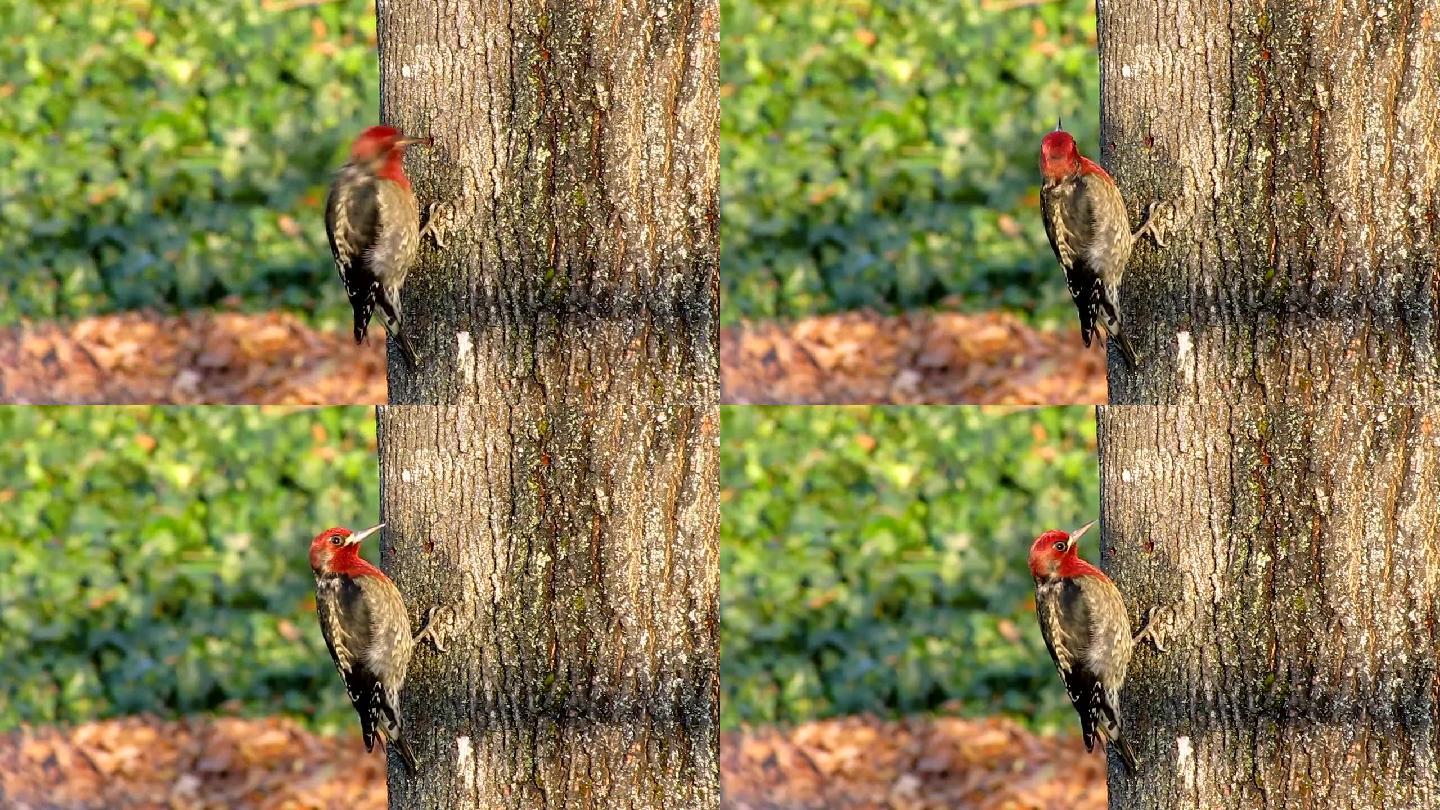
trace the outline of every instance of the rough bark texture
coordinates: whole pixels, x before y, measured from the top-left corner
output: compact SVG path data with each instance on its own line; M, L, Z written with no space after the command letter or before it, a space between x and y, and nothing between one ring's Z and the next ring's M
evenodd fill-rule
M406 164L422 208L438 201L448 208L448 247L424 247L403 294L405 325L425 360L413 371L393 352L389 364L390 407L379 414L386 562L418 618L431 604L455 604L457 635L449 654L418 651L403 700L414 747L427 766L416 781L390 769L392 808L718 808L718 3L713 0L653 0L647 4L385 0L377 3L383 121L434 138L433 148L412 150Z
M1280 403L1389 399L1422 403L1440 398L1440 275L1440 160L1440 5L1433 0L1227 3L1222 0L1102 0L1098 5L1102 157L1126 194L1133 222L1152 198L1176 202L1177 217L1169 248L1138 245L1122 291L1126 328L1144 360L1138 375L1112 364L1109 382L1112 402L1266 401Z
M1110 769L1110 807L1131 809L1304 808L1440 808L1440 688L1437 671L1440 634L1440 411L1336 404L1310 409L1210 406L1111 406L1098 412L1104 564L1126 596L1133 621L1153 605L1174 605L1168 653L1138 648L1122 698L1128 731L1143 764L1138 778L1127 779L1116 761Z
M411 742L422 763L420 777L408 780L394 757L388 774L391 808L685 808L719 807L718 730L718 412L715 407L655 406L611 400L589 410L555 409L544 403L386 407L378 415L384 535L382 563L405 595L415 624L432 604L454 608L449 652L418 647L402 702Z
M646 3L494 2L487 0L382 0L377 4L382 119L410 133L434 135L433 148L411 150L407 163L422 209L437 201L450 207L452 230L447 249L424 248L402 296L407 329L425 359L416 373L392 356L389 368L390 403L448 403L492 396L497 389L512 397L545 396L545 389L562 383L587 396L706 404L718 396L718 2L714 0L652 0Z

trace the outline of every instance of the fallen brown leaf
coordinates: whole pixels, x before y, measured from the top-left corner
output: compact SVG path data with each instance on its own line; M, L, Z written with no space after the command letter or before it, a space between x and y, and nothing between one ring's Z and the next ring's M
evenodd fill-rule
M1104 352L1097 349L1085 350L1074 330L1035 331L1010 313L911 313L892 317L861 311L809 318L791 323L748 323L721 330L722 400L727 404L996 404L1018 405L1095 404L1107 402Z
M749 730L722 734L721 759L724 807L734 810L819 810L832 808L890 810L937 810L960 807L975 810L1026 808L1053 810L1100 810L1106 806L1105 761L1101 755L1086 756L1077 739L1036 736L1009 719L910 718L898 721L884 721L869 717L846 717L803 724L790 729Z
M290 313L190 313L177 317L136 312L90 318L68 324L40 323L0 330L0 402L86 404L375 404L387 401L383 327L374 325L368 345L355 346L347 333L314 331ZM1074 330L1038 331L1008 313L912 313L888 318L872 312L850 312L785 323L746 323L721 331L722 397L725 404L993 404L1026 405L1102 403L1107 399L1103 350L1085 350Z

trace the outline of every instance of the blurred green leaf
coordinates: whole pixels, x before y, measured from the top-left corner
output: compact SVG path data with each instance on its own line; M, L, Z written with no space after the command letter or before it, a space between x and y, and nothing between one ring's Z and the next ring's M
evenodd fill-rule
M75 316L126 309L283 308L330 327L341 325L347 308L329 262L320 212L326 186L352 134L378 117L374 14L369 0L345 0L278 12L246 0L158 0L104 5L72 0L20 0L0 6L6 48L0 51L0 223L0 320ZM1040 321L1068 321L1066 295L1038 221L1035 161L1038 140L1061 115L1086 149L1096 152L1098 83L1093 6L1084 0L988 11L980 0L738 0L725 4L721 44L722 315L725 320L800 315L859 307L1011 308Z
M891 714L939 710L955 701L964 713L1010 713L1044 728L1074 721L1035 624L1026 555L1030 541L1045 528L1072 527L1094 517L1099 509L1093 409L865 408L732 407L723 410L721 578L722 606L722 720L727 726L742 722L790 722L861 711Z
M316 528L372 521L379 511L373 412L368 408L305 410L242 408L101 408L7 407L0 412L0 498L7 516L0 533L0 730L22 722L67 722L143 711L171 715L235 706L250 713L291 712L324 726L353 720L342 687L332 667L310 605L313 589L306 552Z

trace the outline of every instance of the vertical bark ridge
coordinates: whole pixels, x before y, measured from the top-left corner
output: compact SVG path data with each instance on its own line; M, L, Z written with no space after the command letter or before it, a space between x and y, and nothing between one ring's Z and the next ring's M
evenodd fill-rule
M406 595L416 622L430 605L451 605L457 610L456 637L445 655L426 648L416 655L403 701L413 746L424 762L420 779L391 778L391 807L580 808L718 808L718 415L714 409L666 405L569 414L514 413L507 421L486 405L462 406L392 406L379 410L382 509L387 525L383 564Z
M1250 4L1195 0L1156 4L1110 1L1097 6L1101 76L1101 155L1126 194L1135 218L1153 198L1177 202L1177 227L1167 248L1139 247L1125 281L1126 320L1147 362L1137 376L1116 368L1109 379L1112 403L1167 403L1262 400L1279 406L1330 400L1430 402L1440 393L1440 257L1440 169L1433 157L1440 148L1440 43L1434 35L1440 9L1432 0L1314 4L1279 0Z
M1126 719L1144 764L1139 778L1131 781L1112 768L1111 806L1131 808L1420 808L1440 806L1440 669L1440 540L1435 531L1440 503L1440 438L1434 409L1333 403L1327 408L1269 409L1259 405L1111 406L1098 411L1104 560L1137 616L1153 605L1175 605L1175 632L1168 653L1138 650L1123 698Z
M434 148L414 151L407 166L422 206L439 200L452 210L448 248L424 247L403 296L406 324L425 360L414 372L397 359L389 366L390 407L379 412L383 518L388 521L386 561L418 616L429 604L459 604L460 638L450 654L418 654L404 701L410 727L427 731L415 747L432 768L414 782L392 775L392 807L701 808L718 807L718 3L713 0L653 0L645 4L501 3L494 0L384 0L377 4L382 120L436 138Z
M378 4L382 119L437 138L434 148L414 151L407 166L423 206L438 200L453 207L455 231L446 250L424 249L403 296L407 322L426 361L417 375L396 360L388 371L391 403L467 401L496 388L564 386L601 395L699 404L718 397L718 4L712 0L656 0L639 7L622 4L590 6L556 2L501 4L485 0L457 0L439 5L413 0L392 0Z

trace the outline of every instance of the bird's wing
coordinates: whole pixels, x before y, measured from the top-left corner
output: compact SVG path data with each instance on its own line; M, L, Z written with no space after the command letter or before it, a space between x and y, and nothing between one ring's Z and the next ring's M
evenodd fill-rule
M1067 694L1082 722L1082 734L1088 751L1093 749L1098 708L1104 701L1104 688L1090 664L1090 651L1094 641L1092 612L1081 581L1078 577L1064 580L1059 599L1062 606L1061 614L1064 619L1061 624L1069 645L1068 651L1071 662L1070 670L1060 672L1066 684Z
M317 599L317 609L323 634L335 665L345 683L348 695L361 720L363 737L368 751L372 749L375 730L373 704L382 697L379 681L369 664L369 654L374 634L373 619L363 594L362 586L354 577L333 576L317 582L317 588L335 588L338 595L336 600Z
M1042 189L1042 203L1045 207L1044 222L1048 239L1059 263L1065 272L1068 288L1080 319L1082 338L1088 348L1091 344L1095 328L1095 311L1104 298L1103 287L1087 253L1080 246L1088 243L1092 237L1094 226L1094 215L1086 187L1090 182L1099 182L1094 178L1083 176L1075 180Z
M379 235L380 213L376 195L371 187L377 181L355 167L347 165L331 187L326 206L326 227L333 258L352 302L359 296L369 294L373 281L373 273L370 267L370 256Z

